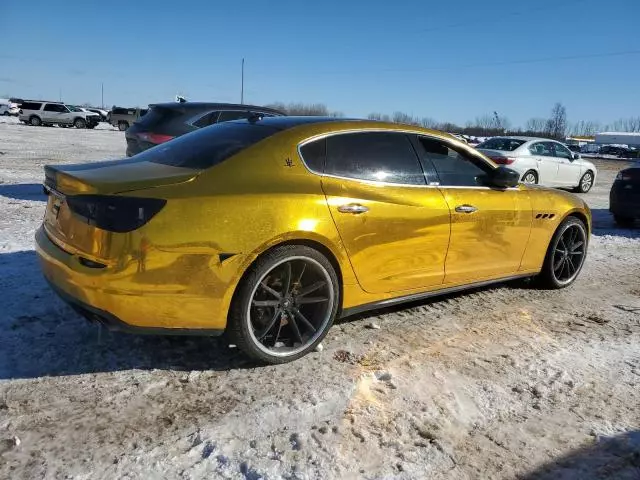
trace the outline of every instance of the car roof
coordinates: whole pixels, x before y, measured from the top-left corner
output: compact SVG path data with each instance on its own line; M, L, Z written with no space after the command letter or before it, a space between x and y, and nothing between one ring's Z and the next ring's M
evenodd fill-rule
M268 107L244 104L221 103L207 102L167 102L165 103L160 103L150 104L149 107L158 107L166 109L171 109L185 111L195 110L218 109L249 110L254 110L282 115L285 113Z
M521 136L495 136L488 139L489 140L496 138L498 138L520 140L527 142L534 141L545 141L558 142L557 140L546 138L541 137Z

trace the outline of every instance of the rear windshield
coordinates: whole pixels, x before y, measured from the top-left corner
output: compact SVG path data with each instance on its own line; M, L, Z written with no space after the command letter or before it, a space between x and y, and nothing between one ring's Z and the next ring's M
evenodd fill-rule
M273 127L257 124L252 124L247 121L236 121L218 124L200 129L144 151L132 157L140 161L146 161L178 167L197 169L205 169L220 163L235 154L280 131Z
M506 151L513 151L525 143L525 140L514 139L506 138L491 138L477 146L478 149L486 149Z
M151 128L156 126L162 122L165 122L171 119L180 115L180 112L174 109L158 107L151 107L146 115L139 117L135 123L142 126L146 128Z

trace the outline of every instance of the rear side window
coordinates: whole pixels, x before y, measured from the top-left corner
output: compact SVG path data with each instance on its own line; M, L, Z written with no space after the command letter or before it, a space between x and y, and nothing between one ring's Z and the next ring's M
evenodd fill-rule
M551 143L547 142L539 142L533 144L529 146L529 150L532 155L541 156L554 156L551 147Z
M364 180L401 184L422 185L426 184L425 177L414 150L407 135L400 133L374 132L361 132L363 133L344 134L328 137L326 143L327 152L325 173L338 176Z
M218 117L219 113L218 111L214 111L205 114L192 123L193 126L200 128L202 128L215 123Z
M223 123L200 129L144 151L132 157L139 161L145 161L186 168L197 169L205 169L218 164L239 152L278 132L277 128L241 122L243 123Z
M484 142L477 146L478 149L487 149L503 151L513 151L525 143L525 141L516 139L504 138L496 137L498 138L492 138Z
M221 111L219 116L217 120L218 123L223 122L241 119L249 118L251 112L245 111Z
M152 128L157 126L162 123L166 123L176 117L181 113L174 109L165 108L157 107L152 107L144 117L140 117L135 123L139 125L143 126L147 128Z
M42 103L34 102L23 102L20 107L24 110L40 110Z
M491 167L484 165L457 151L451 148L445 143L441 141L424 137L419 137L419 143L423 149L423 162L432 164L440 180L440 185L445 186L478 186L482 185L480 179Z
M307 143L300 148L300 152L304 162L309 169L317 173L322 173L324 172L326 156L326 140L324 138Z
M66 107L64 105L56 104L46 104L43 110L43 111L52 112L66 113L68 111ZM81 111L78 109L76 110L71 110L74 111Z

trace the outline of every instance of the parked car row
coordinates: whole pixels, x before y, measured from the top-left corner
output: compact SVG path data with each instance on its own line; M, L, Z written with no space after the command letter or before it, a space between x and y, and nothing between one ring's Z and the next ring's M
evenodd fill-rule
M26 100L21 103L18 119L23 123L34 126L41 126L58 125L64 127L73 126L80 129L88 128L91 129L96 127L100 121L100 115L71 105L67 105L61 102L47 101L38 101Z
M0 99L0 115L7 116L18 116L19 112L19 107L17 103L13 102L9 99Z

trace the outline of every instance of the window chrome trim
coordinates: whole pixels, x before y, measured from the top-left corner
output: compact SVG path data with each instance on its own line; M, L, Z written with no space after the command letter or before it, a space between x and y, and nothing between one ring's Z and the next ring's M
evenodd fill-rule
M412 130L408 130L377 128L355 128L336 132L327 132L310 137L298 143L297 148L297 152L300 159L307 170L311 173L318 176L359 182L368 185L384 187L385 186L446 189L468 189L505 191L510 190L520 190L519 186L500 189L486 186L465 186L443 185L442 184L434 185L428 183L425 174L425 185L386 182L373 180L368 180L329 174L318 172L308 166L301 151L302 147L311 142L327 138L333 136L345 134L374 132L393 133L414 134L434 139L435 140L447 142L447 139L427 134L423 132ZM416 160L420 161L416 154Z

